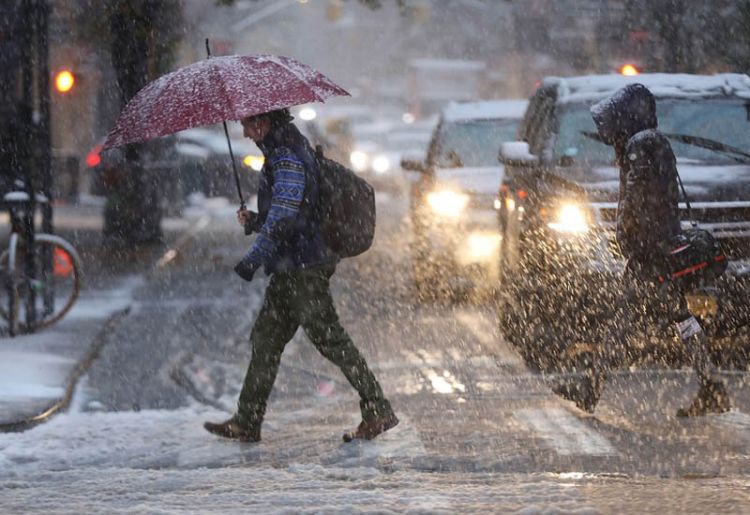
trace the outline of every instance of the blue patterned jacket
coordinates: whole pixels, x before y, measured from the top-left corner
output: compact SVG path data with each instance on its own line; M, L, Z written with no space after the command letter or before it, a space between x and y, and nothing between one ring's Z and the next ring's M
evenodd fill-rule
M323 240L313 208L318 199L317 164L312 150L307 140L294 125L288 123L274 128L259 145L266 161L262 170L258 194L258 216L252 229L259 233L243 260L251 263L257 268L263 266L267 275L279 271L301 269L336 262L337 258L328 250Z

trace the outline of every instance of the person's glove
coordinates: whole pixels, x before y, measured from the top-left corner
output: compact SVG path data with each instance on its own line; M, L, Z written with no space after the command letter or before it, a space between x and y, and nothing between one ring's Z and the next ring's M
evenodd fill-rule
M238 275L243 279L247 281L251 281L258 267L256 264L247 259L242 259L234 268L234 272Z

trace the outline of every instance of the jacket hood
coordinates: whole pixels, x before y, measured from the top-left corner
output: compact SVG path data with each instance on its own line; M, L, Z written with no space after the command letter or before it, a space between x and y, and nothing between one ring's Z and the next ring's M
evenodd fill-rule
M638 132L649 129L656 129L657 125L656 109L654 96L644 85L636 83L627 85L614 93L611 97L602 100L594 105L590 109L600 137L607 145L614 145L619 142L625 142Z

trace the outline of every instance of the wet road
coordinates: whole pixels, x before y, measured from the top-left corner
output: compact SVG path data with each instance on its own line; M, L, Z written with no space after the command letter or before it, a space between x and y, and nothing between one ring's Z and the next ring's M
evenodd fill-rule
M134 312L117 327L78 393L74 412L0 444L0 449L15 449L13 481L26 483L25 489L7 490L7 477L0 476L0 497L12 491L10 507L18 508L35 496L45 499L78 479L74 502L84 507L87 488L107 491L111 482L96 476L103 469L129 498L140 488L148 506L179 510L187 506L206 511L253 506L257 509L302 511L316 507L347 512L362 509L437 511L537 510L745 512L750 508L750 404L746 374L727 375L734 412L692 420L674 419L675 409L689 402L696 387L690 371L644 370L612 376L594 417L553 395L545 378L531 373L498 331L494 308L481 303L417 304L409 280L408 232L404 202L381 197L378 205L380 222L375 248L362 257L342 263L332 285L342 321L372 366L403 422L376 442L341 444L340 433L358 422L357 397L336 368L321 358L300 330L285 351L260 445L244 445L221 441L201 430L202 420L225 418L233 409L249 354L247 338L267 280L242 284L229 271L247 243L228 213L214 214L174 259L148 276L138 291ZM63 451L63 433L80 431L70 451ZM222 486L205 486L201 497L192 487L203 477ZM36 442L26 454L22 450L25 437ZM66 476L44 475L47 469L65 471ZM221 496L235 488L234 501ZM96 438L93 451L85 444Z

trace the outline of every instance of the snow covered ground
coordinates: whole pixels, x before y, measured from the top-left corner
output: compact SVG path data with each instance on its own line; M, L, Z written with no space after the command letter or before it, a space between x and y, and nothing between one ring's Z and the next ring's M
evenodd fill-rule
M553 395L543 377L530 372L513 348L500 337L491 311L476 305L413 306L405 287L403 245L384 245L341 267L332 285L342 321L364 353L396 409L402 423L372 442L342 443L341 433L359 422L356 396L338 370L319 356L300 331L286 349L259 445L217 439L202 429L204 420L223 421L233 410L248 357L247 331L260 305L265 278L249 284L227 281L225 267L244 251L245 236L233 236L235 207L218 202L211 210L211 223L191 236L196 246L152 275L137 289L129 316L111 332L98 360L79 384L69 411L23 433L0 433L0 513L534 513L745 513L750 503L747 444L750 440L750 422L746 384L740 375L730 379L730 393L738 411L699 420L681 421L670 417L676 407L689 399L694 387L687 371L646 371L613 375L595 417L587 416ZM91 315L85 303L71 321ZM12 367L6 367L6 391L10 392ZM385 216L380 231L392 231Z
M129 277L108 289L84 290L65 318L47 330L5 339L0 344L0 423L15 422L40 413L65 396L71 374L90 351L91 345L108 318L130 305L132 293L141 283L140 277Z
M324 461L303 459L296 462L274 464L271 456L287 453L288 440L271 437L257 445L229 442L207 437L200 424L203 419L220 419L227 414L198 405L183 409L111 413L82 413L80 407L24 434L0 434L0 498L3 513L43 512L48 513L397 513L573 513L670 511L740 513L748 501L749 480L719 478L669 479L611 477L574 473L461 473L420 470L413 459L424 451L408 421L385 437L372 442L329 445L336 435L320 435L318 426L293 438L292 447L311 447ZM304 423L314 410L279 411L285 416L271 418L265 430L270 434L290 423Z

